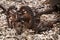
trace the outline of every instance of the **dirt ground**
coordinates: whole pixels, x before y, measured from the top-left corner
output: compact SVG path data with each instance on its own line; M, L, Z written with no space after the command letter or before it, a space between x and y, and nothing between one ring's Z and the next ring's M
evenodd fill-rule
M10 29L7 22L7 16L5 15L5 13L1 13L1 11L2 9L0 9L0 40L60 40L60 23L58 22L57 23L54 23L57 20L57 18L60 18L60 17L56 17L59 16L59 12L52 12L51 14L49 11L48 14L45 14L46 11L51 9L50 6L52 6L52 4L51 1L48 0L0 0L0 5L2 5L7 10L10 6L13 6L13 5L16 6L18 9L17 10L19 10L20 7L22 6L28 6L32 8L34 14L35 13L35 16L37 14L43 12L44 14L41 15L41 16L39 16L41 22L43 22L44 24L40 24L45 26L48 25L48 23L50 23L48 29L47 30L40 33L34 33L34 30L28 29L26 31L25 29L22 29L22 30L25 30L23 33L21 33L21 35L17 34L16 30L13 28L11 29L11 28ZM51 24L53 24L53 27L51 26L52 28L50 30L48 30ZM36 9L37 13L35 13L35 9ZM37 27L41 28L39 27L39 25ZM42 28L43 29L47 27ZM41 29L39 29L39 32ZM53 1L55 1L53 0ZM57 2L59 1L59 0ZM51 23L51 22L53 22ZM47 24L45 25L45 24ZM54 4L53 4L54 5ZM54 23L54 24L53 23ZM38 31L38 30L37 30Z

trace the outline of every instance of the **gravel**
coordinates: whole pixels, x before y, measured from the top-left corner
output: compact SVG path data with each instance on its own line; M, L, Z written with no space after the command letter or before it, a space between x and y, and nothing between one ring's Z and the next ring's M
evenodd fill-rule
M33 33L33 30L28 30L28 31L27 30L20 35L18 35L16 34L16 30L15 29L12 29L8 27L8 23L7 23L7 20L6 17L8 17L4 13L0 13L0 40L60 40L60 24L59 23L53 24L54 25L54 28L51 29L51 30L48 31L42 32L42 34L35 34ZM49 9L48 5L49 6L49 4L44 4L47 0L0 0L0 4L5 7L7 10L10 6L15 5L18 9L18 11L21 6L26 5L30 6L31 8L33 7L36 8L37 10L39 10L38 12L47 10L47 9ZM41 16L41 20L46 20L46 21L54 21L54 20L57 20L56 17L55 17L56 15L55 14L44 14ZM46 19L46 18L42 18L43 16L49 17ZM39 7L41 7L41 9L39 9ZM32 32L29 32L32 31ZM22 4L23 3L23 4ZM43 7L43 8L42 8ZM38 8L38 9L37 8ZM32 33L33 33L33 34Z

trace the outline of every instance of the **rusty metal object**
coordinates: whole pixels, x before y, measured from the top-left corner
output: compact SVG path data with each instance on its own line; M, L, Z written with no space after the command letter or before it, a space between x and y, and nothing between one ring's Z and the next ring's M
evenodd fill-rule
M17 13L13 11L15 10L16 12L16 10L15 6L11 6L11 8L10 6L7 12L7 16L8 26L12 28L14 28L11 26L14 26L14 22L17 20L16 15Z
M43 22L42 22L40 18L40 16L44 14L48 14L50 11L50 14L55 11L58 10L56 11L60 11L59 5L56 5L52 7L52 8L42 12L38 12L40 13L36 12L34 13L38 13L34 16L34 14L32 10L29 6L23 6L20 8L21 9L17 11L17 8L14 6L9 7L8 10L5 10L5 8L1 6L0 7L1 8L3 9L3 12L6 12L7 19L8 25L10 28L15 28L18 34L21 34L22 33L24 29L31 29L35 31L37 33L41 32L39 31L44 31L49 30L50 26L52 28L53 27L53 23L52 22L48 22L46 23L48 24L43 24L47 22ZM43 28L44 30L40 30ZM56 22L55 20L54 22ZM46 29L44 29L45 27ZM59 21L59 18L58 19Z
M20 17L23 19L21 20L25 22L22 23L26 25L24 26L27 26L29 28L31 28L33 24L33 13L32 9L28 6L22 6L19 11L20 12L23 14L20 14ZM29 27L29 26L30 26L31 27Z
M8 26L11 28L15 28L19 35L23 29L24 28L32 28L32 24L33 20L32 21L33 17L33 15L32 17L33 13L30 7L26 6L22 6L18 12L14 6L11 7L10 6L7 12L7 14ZM23 11L24 9L24 13ZM15 11L16 11L16 12L15 13ZM20 13L22 14L19 14ZM24 26L26 27L23 27Z

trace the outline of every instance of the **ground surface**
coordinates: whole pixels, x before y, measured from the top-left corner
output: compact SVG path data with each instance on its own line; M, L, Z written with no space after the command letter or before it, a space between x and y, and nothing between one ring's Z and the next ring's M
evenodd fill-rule
M51 29L51 30L44 32L42 34L34 34L32 35L30 33L31 30L28 30L28 31L27 30L20 35L16 35L16 30L15 29L12 29L8 27L8 24L7 23L6 15L3 13L2 14L0 13L0 40L60 40L60 24L59 23L54 24L54 28ZM19 9L19 7L21 7L22 5L27 5L31 7L35 7L35 8L38 8L40 5L41 7L45 7L40 9L36 9L39 10L39 13L40 11L44 11L46 10L49 9L48 5L49 6L49 4L44 4L44 3L46 0L26 0L24 1L24 0L0 0L0 4L2 4L2 6L4 6L6 9L9 8L9 6L14 5ZM48 15L46 14L46 15L44 14L41 16L41 20L47 20L48 21L48 20L54 20L55 15L52 14ZM44 15L49 18L48 19L43 18ZM23 4L20 3L23 3ZM50 17L51 16L51 17ZM42 18L43 18L43 19Z

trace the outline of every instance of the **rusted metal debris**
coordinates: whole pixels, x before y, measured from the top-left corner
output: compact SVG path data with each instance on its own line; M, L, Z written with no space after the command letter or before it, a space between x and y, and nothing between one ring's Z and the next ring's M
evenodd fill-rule
M10 28L15 28L18 34L21 34L21 32L23 32L24 29L32 29L32 30L35 30L35 33L38 33L42 31L49 30L49 28L51 28L51 26L53 26L53 24L50 23L48 23L48 25L45 25L45 24L43 25L43 23L40 21L39 17L43 14L47 13L48 14L49 12L53 12L53 11L60 11L60 9L58 5L55 5L52 7L53 8L46 11L40 12L39 13L35 11L35 13L38 13L34 16L34 14L32 10L29 6L23 6L20 8L20 10L17 10L17 8L15 6L12 6L10 7L7 10L4 7L0 5L0 8L2 8L3 10L2 12L5 12L7 17L7 22L8 22L8 25ZM48 29L41 30L41 28L47 28L48 27ZM51 25L50 25L51 24ZM50 26L50 27L49 26Z

